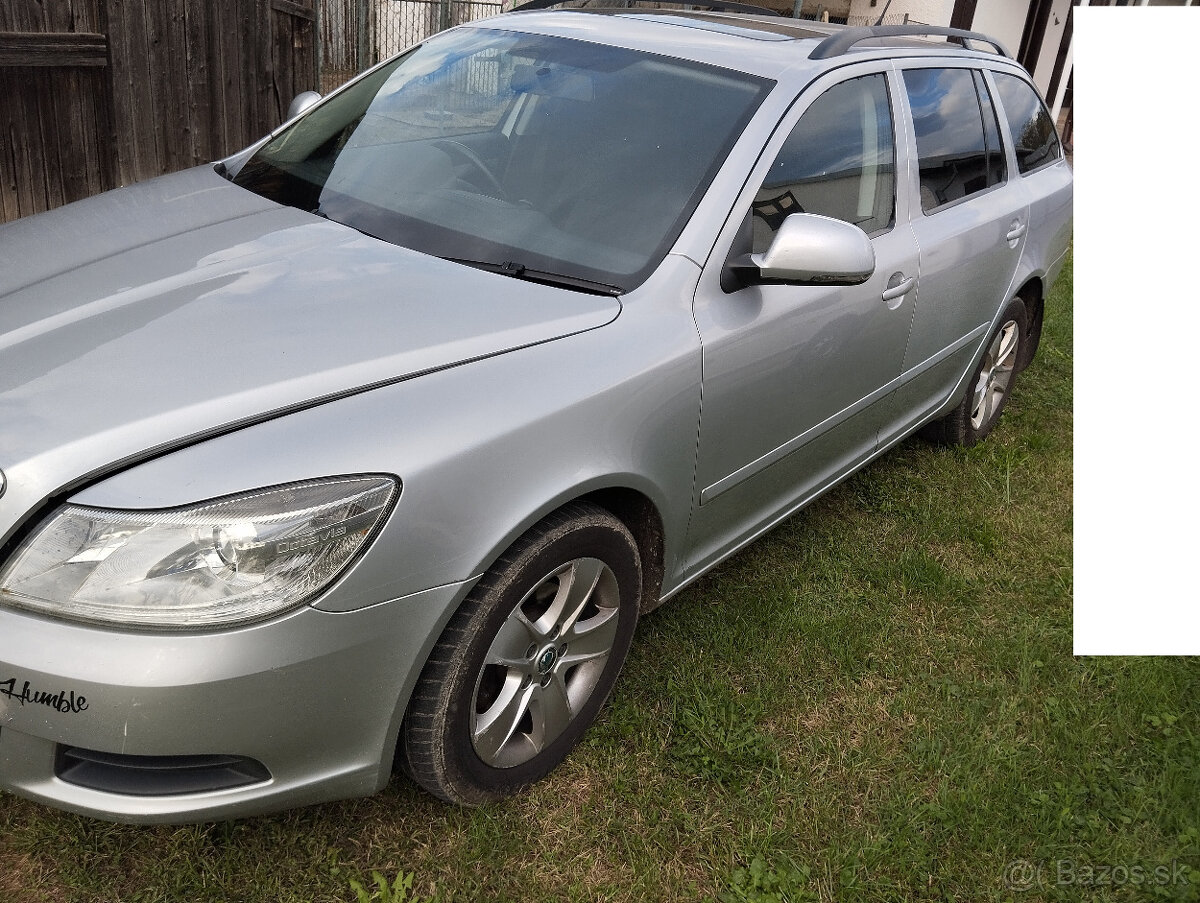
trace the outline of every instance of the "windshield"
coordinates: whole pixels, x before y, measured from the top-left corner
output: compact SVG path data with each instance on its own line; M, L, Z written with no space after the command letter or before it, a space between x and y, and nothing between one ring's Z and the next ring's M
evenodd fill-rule
M640 283L667 253L715 172L770 86L764 79L657 55L565 39L478 28L459 28L439 35L371 73L306 114L262 147L233 178L237 184L278 202L312 212L408 248L518 276L527 272L627 290Z

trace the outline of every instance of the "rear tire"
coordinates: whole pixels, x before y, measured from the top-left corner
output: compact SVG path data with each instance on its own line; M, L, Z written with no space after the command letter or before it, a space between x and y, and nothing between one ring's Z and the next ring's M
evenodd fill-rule
M961 403L947 415L925 426L921 433L926 439L941 444L969 447L986 437L995 426L1010 396L1018 373L1028 330L1027 310L1024 302L1017 298L1009 302L1000 319L1000 323L990 339L986 350L968 385L967 391Z
M1028 301L1026 305L1027 313L1027 328L1023 347L1018 366L1018 372L1023 372L1033 361L1039 346L1044 323L1044 301L1038 297Z
M610 692L631 645L640 607L642 579L639 550L629 530L606 510L589 503L572 503L529 530L485 575L450 622L432 652L413 695L400 736L407 771L420 786L446 801L477 806L520 792L553 770L566 756L593 721Z

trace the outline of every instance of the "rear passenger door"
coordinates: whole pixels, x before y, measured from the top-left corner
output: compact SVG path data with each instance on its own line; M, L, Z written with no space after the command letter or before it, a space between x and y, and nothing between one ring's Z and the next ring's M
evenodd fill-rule
M1016 180L1025 192L1029 206L1030 228L1025 238L1019 278L1024 280L1026 274L1038 274L1046 284L1052 283L1068 247L1071 238L1073 189L1071 170L1065 159L1051 116L1033 86L1019 75L992 70L989 75L1002 125L1013 146L1017 171ZM1040 331L1040 305L1033 312L1031 342L1026 346L1031 354Z
M1029 221L1026 195L1015 182L1012 163L1005 150L991 90L981 70L938 62L907 62L900 67L902 120L906 127L911 162L906 187L914 199L911 226L920 252L920 281L912 326L890 422L881 430L880 441L886 443L929 415L959 392L994 319L1008 297Z

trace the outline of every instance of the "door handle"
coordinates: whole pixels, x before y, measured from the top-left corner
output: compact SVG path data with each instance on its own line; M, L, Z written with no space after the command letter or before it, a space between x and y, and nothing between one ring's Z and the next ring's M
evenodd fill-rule
M1008 241L1015 241L1019 239L1025 234L1026 226L1018 220L1014 220L1006 237Z
M905 277L903 273L896 273L890 278L888 287L882 294L882 300L888 302L900 298L911 290L916 281L916 277Z

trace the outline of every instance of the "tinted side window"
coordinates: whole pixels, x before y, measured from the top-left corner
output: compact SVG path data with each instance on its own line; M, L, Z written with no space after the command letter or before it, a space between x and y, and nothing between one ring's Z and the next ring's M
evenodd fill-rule
M987 146L979 103L971 70L965 69L911 69L903 73L914 121L920 176L922 210L929 211L989 187Z
M1062 157L1059 141L1052 121L1041 100L1029 84L1017 77L1000 73L993 73L1015 148L1019 172L1025 173Z
M975 70L974 75L982 110L988 157L987 168L989 186L1004 182L1007 176L1007 163L1000 135L997 114L986 82L981 72Z
M869 234L889 227L893 223L895 179L893 125L885 75L879 74L852 79L832 87L814 101L799 120L780 151L753 203L754 252L765 251L786 215L802 212L820 214L853 223Z

